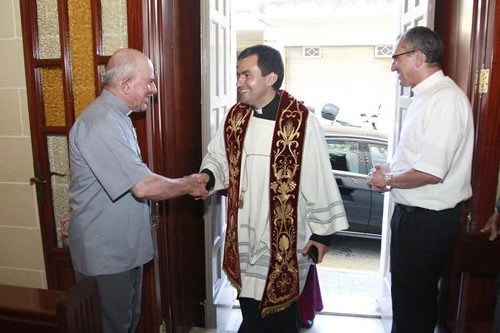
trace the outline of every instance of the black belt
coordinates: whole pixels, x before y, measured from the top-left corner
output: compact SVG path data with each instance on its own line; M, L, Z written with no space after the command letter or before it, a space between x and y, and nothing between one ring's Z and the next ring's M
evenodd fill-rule
M403 205L398 203L396 206L408 213L423 212L428 211L432 211L432 210L420 207Z
M420 207L403 205L404 204L397 203L396 206L408 213L423 212L437 212L439 211L424 208ZM455 207L448 209L454 209L462 205L464 201L460 201Z

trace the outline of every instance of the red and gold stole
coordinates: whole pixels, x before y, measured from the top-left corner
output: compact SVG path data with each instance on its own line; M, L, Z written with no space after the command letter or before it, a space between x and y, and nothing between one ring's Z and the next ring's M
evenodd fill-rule
M262 316L283 310L299 298L299 274L297 256L297 215L302 151L304 143L306 122L308 114L307 108L285 91L281 91L280 105L277 114L271 149L270 162L270 217L271 249L269 269L264 292L261 302L261 312ZM239 103L231 109L224 125L225 134L226 152L229 163L229 175L227 225L223 267L231 282L239 292L241 288L241 277L238 244L238 209L240 173L243 145L248 123L253 111L248 105Z

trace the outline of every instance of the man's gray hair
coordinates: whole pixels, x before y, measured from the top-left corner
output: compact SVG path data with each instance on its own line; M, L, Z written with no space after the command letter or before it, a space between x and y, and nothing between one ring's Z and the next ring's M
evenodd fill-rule
M436 32L429 28L421 26L417 26L412 28L406 32L401 35L400 38L409 44L410 48L414 49L419 50L426 56L426 63L439 66L440 67L442 61L443 53L443 44L441 39Z
M133 52L123 52L117 51L114 56L112 56L106 67L104 75L103 80L104 85L117 86L123 79L128 78L133 78L137 75L138 61L138 56Z

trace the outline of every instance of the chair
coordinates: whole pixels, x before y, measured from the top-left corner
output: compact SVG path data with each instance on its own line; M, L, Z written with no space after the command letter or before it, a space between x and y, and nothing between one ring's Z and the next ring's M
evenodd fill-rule
M101 309L97 282L95 278L87 278L80 281L73 287L66 292L59 300L57 306L57 314L59 325L59 333L99 333L103 332L102 324Z
M479 276L493 281L495 276L500 270L500 262L496 259L500 257L500 240L488 241L488 235L480 232L476 224L471 226L465 226L458 238L457 244L454 255L454 265L459 275L459 280L458 301L454 326L455 326L454 332L458 333L471 332L490 332L492 323L483 319L471 318L467 318L468 310L468 306L475 306L471 301L474 295L469 295L470 282L472 277Z

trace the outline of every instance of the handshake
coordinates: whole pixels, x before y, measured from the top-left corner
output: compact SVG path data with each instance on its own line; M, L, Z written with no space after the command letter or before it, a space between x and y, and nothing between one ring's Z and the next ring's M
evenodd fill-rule
M197 200L203 200L207 198L209 194L207 187L210 179L209 175L205 173L196 173L198 174L193 174L183 177L182 180L186 181L188 186L188 194L192 196Z

